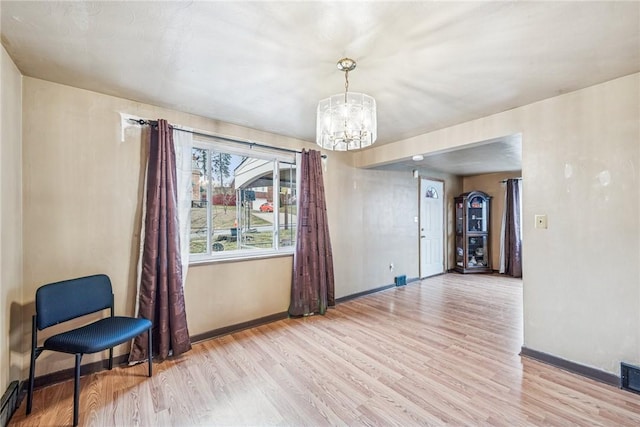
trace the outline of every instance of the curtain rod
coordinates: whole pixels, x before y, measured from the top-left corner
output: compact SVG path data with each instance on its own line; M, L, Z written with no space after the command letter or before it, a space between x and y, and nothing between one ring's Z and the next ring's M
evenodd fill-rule
M509 178L511 179L518 180L522 180L522 177L519 177L515 178ZM500 183L505 183L509 180L507 179L503 179L505 180L501 180Z
M180 128L173 125L169 125L175 130L190 133L194 135L218 139L227 142L242 144L249 146L250 149L255 147L297 154L301 154L301 151L278 147L271 146L250 141L240 140L232 138L190 130ZM139 125L144 125L157 126L157 121L151 120L128 118L127 120L135 123ZM322 154L321 158L326 159L328 155Z

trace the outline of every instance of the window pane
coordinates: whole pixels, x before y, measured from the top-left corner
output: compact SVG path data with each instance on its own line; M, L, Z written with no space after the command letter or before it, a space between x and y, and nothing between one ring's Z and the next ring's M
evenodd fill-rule
M273 239L275 215L275 206L273 196L273 181L274 161L247 157L235 170L236 177L242 202L240 212L240 248L245 250L258 249L273 249Z
M239 249L238 233L237 205L234 172L234 168L243 161L244 157L221 152L211 151L210 171L212 192L211 201L210 222L211 232L212 251L217 252L222 251L235 250Z
M279 247L288 247L295 246L297 219L297 203L296 180L296 170L295 165L280 163L280 202L279 231Z
M191 220L190 253L207 253L207 199L207 190L206 165L207 151L199 148L192 148L192 175Z

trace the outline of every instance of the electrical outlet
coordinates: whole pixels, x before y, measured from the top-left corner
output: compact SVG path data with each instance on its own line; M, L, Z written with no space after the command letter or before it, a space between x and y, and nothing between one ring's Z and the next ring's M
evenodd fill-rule
M547 216L545 215L535 215L535 228L543 229L547 229Z

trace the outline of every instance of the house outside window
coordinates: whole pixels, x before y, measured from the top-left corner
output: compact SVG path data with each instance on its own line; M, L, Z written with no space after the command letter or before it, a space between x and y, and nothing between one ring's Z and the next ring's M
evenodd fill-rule
M194 141L192 153L191 229L190 234L190 259L193 261L250 257L282 253L292 253L295 246L297 219L297 187L295 155L262 149L258 150L233 147L229 144Z

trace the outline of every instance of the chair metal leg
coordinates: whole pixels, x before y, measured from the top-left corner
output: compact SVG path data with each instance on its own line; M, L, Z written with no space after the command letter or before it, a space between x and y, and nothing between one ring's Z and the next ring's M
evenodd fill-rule
M37 356L37 342L36 319L35 314L32 318L32 335L31 352L31 356L29 376L29 382L27 402L26 415L30 414L32 409L32 404L34 383L35 371L35 364Z
M79 404L80 382L80 368L81 364L82 354L78 353L75 356L75 373L74 396L73 423L74 427L78 425L79 413Z
M152 329L150 328L147 333L148 335L148 376L151 377L152 375L152 353L153 349L152 344Z

